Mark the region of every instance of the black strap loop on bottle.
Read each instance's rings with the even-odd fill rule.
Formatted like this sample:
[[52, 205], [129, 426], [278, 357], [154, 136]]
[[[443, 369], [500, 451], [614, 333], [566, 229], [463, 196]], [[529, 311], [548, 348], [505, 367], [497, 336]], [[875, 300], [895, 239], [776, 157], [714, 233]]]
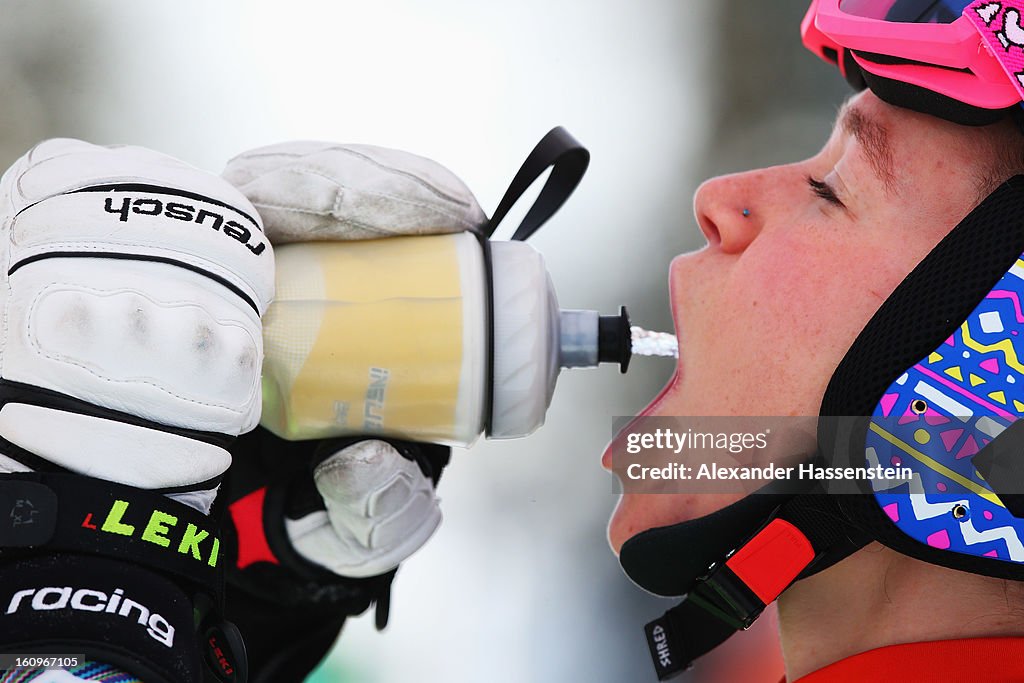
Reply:
[[561, 127], [556, 127], [546, 134], [531, 152], [520, 168], [484, 229], [484, 235], [490, 237], [512, 207], [526, 191], [549, 167], [553, 169], [540, 193], [511, 238], [514, 241], [525, 241], [537, 231], [562, 205], [575, 189], [584, 175], [589, 164], [590, 154], [570, 133]]

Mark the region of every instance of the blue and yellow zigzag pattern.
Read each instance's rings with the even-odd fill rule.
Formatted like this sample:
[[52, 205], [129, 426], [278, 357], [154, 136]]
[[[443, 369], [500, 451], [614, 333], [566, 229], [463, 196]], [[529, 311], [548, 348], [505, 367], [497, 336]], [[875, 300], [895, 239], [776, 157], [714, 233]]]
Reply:
[[[1020, 258], [951, 337], [906, 372], [887, 389], [875, 410], [866, 445], [866, 458], [883, 466], [909, 467], [913, 472], [913, 481], [892, 486], [885, 482], [874, 482], [876, 501], [903, 533], [925, 544], [963, 554], [1024, 563], [1024, 521], [1011, 516], [972, 464], [972, 456], [1024, 414], [1024, 264]], [[951, 512], [959, 505], [958, 517]]]

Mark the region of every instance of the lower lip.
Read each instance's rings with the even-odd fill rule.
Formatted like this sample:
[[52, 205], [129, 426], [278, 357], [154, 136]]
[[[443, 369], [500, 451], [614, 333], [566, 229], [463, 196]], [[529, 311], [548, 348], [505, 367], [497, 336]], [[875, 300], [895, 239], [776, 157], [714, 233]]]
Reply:
[[[665, 386], [647, 406], [641, 411], [619, 432], [621, 434], [626, 432], [640, 419], [654, 413], [658, 408], [662, 400], [675, 386], [680, 378], [678, 368], [674, 375]], [[606, 448], [602, 456], [601, 462], [603, 468], [610, 471], [612, 468], [612, 450], [620, 435], [616, 435]]]

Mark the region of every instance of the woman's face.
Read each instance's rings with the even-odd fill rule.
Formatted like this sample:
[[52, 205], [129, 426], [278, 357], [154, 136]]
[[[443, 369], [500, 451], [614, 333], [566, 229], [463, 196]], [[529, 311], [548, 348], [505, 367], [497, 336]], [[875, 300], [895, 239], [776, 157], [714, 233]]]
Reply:
[[[958, 126], [886, 104], [867, 91], [851, 99], [843, 109], [823, 150], [806, 161], [715, 178], [699, 186], [694, 203], [697, 221], [708, 242], [702, 250], [674, 258], [668, 282], [680, 351], [676, 375], [641, 415], [700, 416], [817, 415], [827, 382], [852, 342], [884, 300], [923, 257], [978, 203], [981, 179], [993, 163], [984, 156], [992, 152], [992, 131]], [[616, 553], [626, 540], [643, 530], [701, 517], [732, 502], [739, 496], [728, 494], [624, 494], [610, 522], [609, 540]], [[610, 468], [610, 448], [603, 458]]]

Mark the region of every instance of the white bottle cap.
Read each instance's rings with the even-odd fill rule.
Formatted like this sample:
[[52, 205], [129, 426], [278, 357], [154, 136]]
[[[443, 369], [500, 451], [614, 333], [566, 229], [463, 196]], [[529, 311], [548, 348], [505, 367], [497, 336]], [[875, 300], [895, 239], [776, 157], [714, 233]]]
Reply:
[[491, 243], [493, 284], [493, 393], [491, 423], [488, 437], [495, 439], [515, 438], [528, 435], [543, 425], [559, 369], [559, 308], [542, 256], [525, 242], [512, 241]]

